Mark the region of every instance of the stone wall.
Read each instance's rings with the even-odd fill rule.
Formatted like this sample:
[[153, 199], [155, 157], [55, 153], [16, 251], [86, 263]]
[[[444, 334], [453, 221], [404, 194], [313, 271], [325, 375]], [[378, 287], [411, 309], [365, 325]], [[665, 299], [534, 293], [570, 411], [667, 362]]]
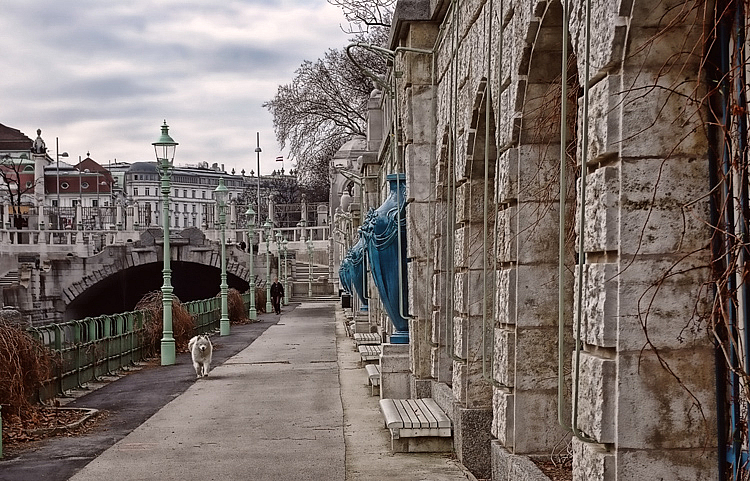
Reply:
[[[705, 329], [694, 328], [707, 308], [700, 291], [709, 278], [708, 223], [708, 147], [699, 115], [686, 115], [685, 97], [700, 91], [699, 57], [684, 45], [700, 45], [702, 17], [679, 13], [682, 2], [592, 1], [591, 38], [587, 55], [585, 1], [573, 1], [567, 26], [560, 1], [472, 1], [459, 2], [408, 2], [411, 8], [398, 10], [390, 48], [433, 49], [434, 55], [396, 52], [397, 90], [401, 153], [407, 175], [410, 307], [412, 395], [424, 395], [423, 381], [432, 380], [432, 394], [455, 421], [454, 447], [460, 460], [479, 477], [518, 479], [528, 457], [565, 454], [571, 446], [575, 480], [678, 479], [715, 479], [717, 473], [713, 351]], [[561, 148], [562, 29], [567, 29], [570, 41], [566, 85], [569, 90], [565, 148]], [[560, 201], [561, 150], [565, 151], [564, 211]], [[583, 162], [586, 188], [578, 174]], [[562, 271], [559, 265], [560, 252], [566, 253]], [[588, 98], [580, 85], [588, 82]]]

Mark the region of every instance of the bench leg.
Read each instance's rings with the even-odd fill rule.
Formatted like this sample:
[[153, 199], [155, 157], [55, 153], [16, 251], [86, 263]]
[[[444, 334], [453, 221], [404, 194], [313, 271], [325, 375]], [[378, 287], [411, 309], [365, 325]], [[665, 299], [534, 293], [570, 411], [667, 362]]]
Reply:
[[399, 438], [397, 433], [391, 431], [391, 453], [418, 453], [452, 452], [453, 448], [452, 437], [421, 437]]

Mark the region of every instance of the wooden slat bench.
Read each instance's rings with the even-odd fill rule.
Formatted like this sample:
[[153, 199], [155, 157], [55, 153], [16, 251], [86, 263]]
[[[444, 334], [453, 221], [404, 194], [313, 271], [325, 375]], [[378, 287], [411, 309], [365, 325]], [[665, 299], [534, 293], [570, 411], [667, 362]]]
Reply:
[[385, 426], [391, 431], [391, 451], [396, 452], [443, 452], [452, 450], [452, 422], [432, 398], [428, 398], [422, 399], [380, 399], [380, 406], [385, 422]]
[[361, 361], [367, 363], [365, 362], [379, 361], [381, 352], [381, 349], [379, 345], [362, 345], [357, 348], [360, 354]]
[[348, 337], [352, 337], [352, 336], [354, 332], [354, 321], [350, 320], [345, 320], [344, 323], [345, 330]]
[[381, 345], [381, 336], [377, 333], [354, 333], [353, 337], [356, 345], [358, 346], [363, 345]]
[[379, 388], [380, 384], [380, 369], [379, 365], [375, 364], [367, 364], [365, 367], [369, 379], [369, 383], [371, 387], [371, 395], [375, 395], [375, 391], [376, 387]]

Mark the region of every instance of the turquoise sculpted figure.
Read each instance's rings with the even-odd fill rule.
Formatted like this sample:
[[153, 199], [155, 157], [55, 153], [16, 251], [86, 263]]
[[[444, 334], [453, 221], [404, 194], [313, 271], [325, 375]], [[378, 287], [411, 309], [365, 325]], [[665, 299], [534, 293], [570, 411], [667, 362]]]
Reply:
[[361, 228], [361, 237], [365, 238], [367, 253], [373, 278], [387, 313], [394, 327], [390, 342], [394, 344], [405, 344], [409, 342], [408, 321], [408, 291], [406, 261], [406, 223], [405, 214], [406, 206], [405, 197], [406, 191], [405, 174], [389, 174], [387, 178], [390, 190], [389, 195], [380, 207], [369, 211]]

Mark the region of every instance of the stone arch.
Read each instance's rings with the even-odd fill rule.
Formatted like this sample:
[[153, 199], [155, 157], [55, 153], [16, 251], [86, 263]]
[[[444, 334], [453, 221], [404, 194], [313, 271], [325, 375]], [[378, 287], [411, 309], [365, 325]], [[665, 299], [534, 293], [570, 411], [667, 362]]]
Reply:
[[[80, 300], [105, 286], [116, 286], [115, 290], [121, 289], [123, 284], [138, 282], [149, 283], [151, 290], [160, 288], [162, 279], [162, 259], [157, 254], [162, 247], [153, 245], [148, 248], [136, 248], [131, 244], [117, 246], [108, 246], [99, 254], [93, 258], [83, 258], [71, 257], [63, 261], [53, 261], [53, 270], [72, 274], [63, 276], [56, 275], [51, 277], [58, 280], [65, 312], [69, 306], [82, 302]], [[220, 248], [217, 244], [197, 248], [187, 245], [176, 247], [172, 261], [173, 285], [177, 286], [182, 280], [178, 281], [176, 277], [182, 275], [193, 277], [192, 284], [200, 285], [206, 276], [212, 276], [221, 270]], [[234, 246], [227, 248], [227, 271], [230, 287], [235, 287], [242, 291], [248, 288], [249, 274], [247, 254]], [[122, 295], [110, 290], [109, 294], [100, 292], [100, 295]], [[75, 314], [67, 313], [68, 318]], [[176, 287], [175, 294], [180, 295]]]
[[432, 361], [431, 374], [437, 381], [448, 384], [452, 384], [452, 361], [449, 355], [447, 343], [448, 316], [452, 315], [448, 296], [453, 294], [447, 286], [451, 283], [448, 262], [452, 246], [449, 234], [452, 223], [452, 214], [450, 210], [454, 203], [452, 189], [452, 179], [454, 168], [454, 163], [452, 143], [456, 140], [450, 127], [446, 125], [438, 143], [439, 147], [436, 164], [435, 220], [433, 228], [433, 236], [436, 249], [433, 270], [433, 280], [434, 292], [432, 293], [433, 303], [431, 338]]
[[509, 451], [519, 454], [549, 453], [568, 433], [557, 423], [557, 351], [558, 231], [560, 131], [560, 93], [562, 48], [559, 41], [562, 36], [562, 6], [559, 0], [535, 2], [526, 37], [532, 39], [523, 51], [518, 73], [517, 111], [503, 116], [519, 119], [511, 142], [505, 147], [498, 161], [497, 272], [498, 301], [496, 314], [493, 379], [495, 386], [493, 397], [495, 406], [504, 406], [493, 413], [493, 433]]
[[[465, 180], [456, 191], [455, 265], [456, 269], [454, 289], [457, 293], [455, 310], [456, 322], [461, 333], [460, 341], [461, 351], [459, 356], [466, 361], [454, 364], [453, 389], [456, 399], [468, 408], [489, 408], [492, 404], [492, 390], [484, 375], [483, 364], [485, 351], [482, 340], [485, 336], [484, 329], [487, 324], [492, 325], [492, 299], [494, 266], [493, 251], [494, 212], [496, 148], [495, 118], [486, 77], [481, 77], [476, 87], [466, 130], [466, 165], [463, 172]], [[485, 225], [487, 237], [485, 245]]]

